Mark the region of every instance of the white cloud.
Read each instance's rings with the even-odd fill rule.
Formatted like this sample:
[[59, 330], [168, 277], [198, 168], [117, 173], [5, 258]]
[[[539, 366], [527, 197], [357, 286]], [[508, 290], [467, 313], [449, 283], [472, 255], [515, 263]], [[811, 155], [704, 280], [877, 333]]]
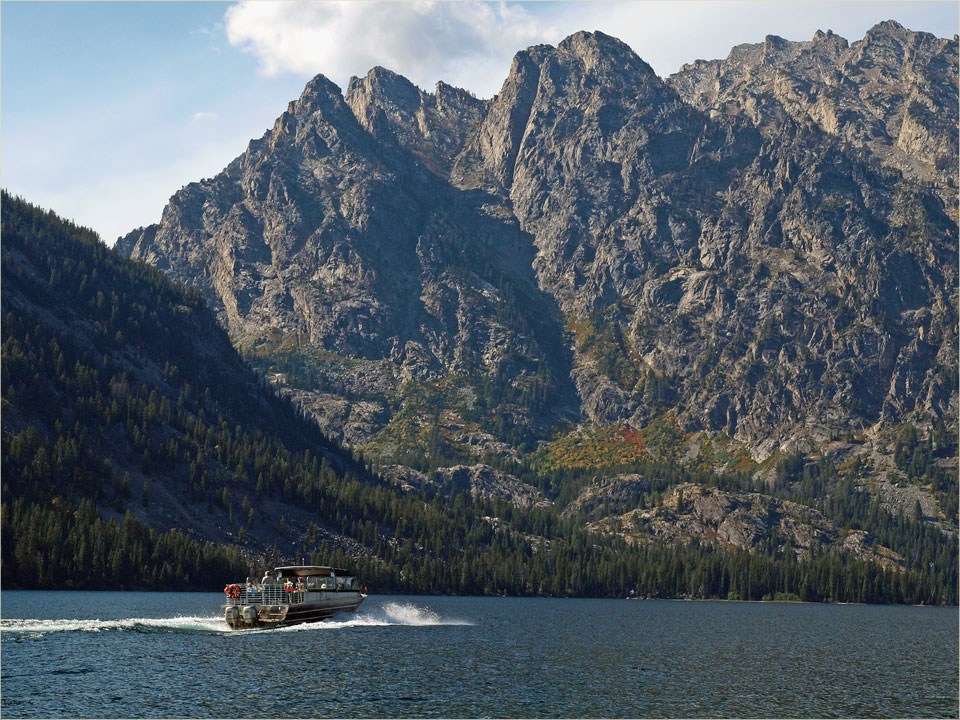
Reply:
[[[203, 71], [187, 78], [179, 71], [152, 81], [127, 83], [127, 75], [113, 81], [110, 100], [103, 102], [96, 93], [104, 81], [90, 73], [78, 75], [75, 82], [86, 91], [66, 104], [60, 95], [42, 94], [42, 100], [15, 108], [4, 93], [3, 144], [0, 167], [6, 189], [96, 229], [109, 242], [137, 226], [157, 221], [169, 196], [184, 184], [216, 173], [241, 152], [250, 138], [259, 136], [302, 89], [303, 77], [322, 72], [344, 87], [350, 75], [364, 75], [374, 64], [389, 67], [428, 89], [439, 78], [487, 97], [499, 90], [515, 52], [535, 43], [556, 43], [573, 31], [598, 29], [624, 40], [662, 76], [697, 58], [725, 57], [734, 43], [760, 42], [768, 32], [794, 40], [811, 38], [816, 29], [831, 29], [852, 41], [881, 19], [893, 18], [912, 29], [952, 36], [958, 23], [956, 3], [890, 2], [644, 2], [494, 3], [250, 3], [225, 7], [224, 25], [209, 24], [210, 32], [193, 31], [218, 44], [228, 32], [230, 41], [221, 60], [207, 55]], [[249, 51], [268, 75], [255, 77], [246, 71], [252, 63], [233, 48]], [[180, 57], [171, 49], [171, 62]]]
[[264, 73], [272, 75], [286, 71], [306, 75], [322, 73], [344, 88], [351, 75], [361, 76], [377, 64], [401, 73], [420, 86], [430, 88], [438, 80], [465, 87], [487, 97], [498, 91], [508, 70], [511, 57], [518, 50], [558, 34], [556, 27], [532, 15], [525, 7], [503, 3], [460, 2], [251, 2], [231, 6], [226, 12], [225, 27], [229, 42], [258, 58]]
[[229, 43], [255, 56], [268, 76], [288, 72], [307, 76], [322, 73], [344, 88], [350, 75], [363, 75], [376, 64], [401, 73], [425, 89], [441, 79], [487, 97], [497, 92], [507, 74], [512, 56], [519, 50], [538, 43], [554, 44], [577, 30], [599, 30], [624, 40], [663, 77], [677, 71], [682, 64], [698, 59], [725, 58], [734, 44], [762, 42], [766, 34], [778, 34], [790, 40], [809, 40], [817, 29], [831, 29], [852, 41], [861, 38], [867, 29], [882, 19], [895, 18], [910, 28], [947, 34], [942, 18], [949, 3], [800, 1], [790, 2], [742, 2], [692, 1], [496, 3], [470, 2], [267, 2], [252, 0], [228, 8], [224, 24]]

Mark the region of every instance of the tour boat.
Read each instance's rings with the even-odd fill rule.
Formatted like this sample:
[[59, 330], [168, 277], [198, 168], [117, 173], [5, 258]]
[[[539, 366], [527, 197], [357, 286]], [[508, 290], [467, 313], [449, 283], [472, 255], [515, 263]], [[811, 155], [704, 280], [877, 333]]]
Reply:
[[361, 592], [355, 577], [343, 569], [324, 566], [283, 566], [275, 569], [274, 574], [267, 573], [261, 582], [249, 577], [246, 582], [227, 585], [224, 590], [228, 600], [222, 607], [226, 622], [233, 629], [276, 627], [323, 620], [342, 612], [354, 612], [367, 596]]

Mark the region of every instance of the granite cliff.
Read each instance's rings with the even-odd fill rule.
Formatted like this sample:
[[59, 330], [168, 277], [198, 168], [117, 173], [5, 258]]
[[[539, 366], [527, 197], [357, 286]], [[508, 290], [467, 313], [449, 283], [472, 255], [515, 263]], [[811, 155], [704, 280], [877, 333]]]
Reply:
[[660, 505], [650, 509], [638, 508], [621, 515], [612, 515], [587, 526], [604, 534], [616, 534], [638, 543], [660, 540], [670, 543], [684, 542], [694, 538], [700, 541], [716, 540], [721, 546], [733, 547], [751, 551], [763, 543], [772, 543], [777, 553], [793, 553], [800, 559], [809, 558], [812, 552], [825, 552], [830, 547], [861, 560], [869, 560], [885, 567], [902, 568], [905, 562], [898, 554], [876, 543], [874, 538], [859, 530], [842, 530], [818, 512], [806, 506], [755, 493], [731, 492], [685, 483], [675, 487]]
[[[499, 94], [486, 100], [440, 82], [430, 93], [383, 67], [351, 80], [346, 93], [318, 75], [266, 133], [215, 178], [188, 185], [172, 197], [159, 223], [121, 237], [117, 248], [201, 289], [246, 360], [311, 413], [327, 433], [382, 461], [426, 471], [458, 465], [523, 463], [538, 446], [579, 426], [639, 431], [669, 415], [683, 439], [675, 461], [745, 471], [772, 485], [773, 464], [786, 457], [831, 455], [857, 479], [895, 485], [923, 480], [925, 493], [945, 492], [931, 473], [893, 456], [905, 425], [929, 446], [928, 467], [955, 467], [956, 445], [933, 440], [957, 424], [957, 41], [911, 31], [890, 20], [852, 44], [828, 31], [802, 43], [769, 36], [763, 43], [735, 47], [726, 60], [696, 61], [664, 81], [627, 45], [605, 34], [583, 32], [517, 53]], [[712, 443], [734, 448], [709, 455], [699, 449]]]

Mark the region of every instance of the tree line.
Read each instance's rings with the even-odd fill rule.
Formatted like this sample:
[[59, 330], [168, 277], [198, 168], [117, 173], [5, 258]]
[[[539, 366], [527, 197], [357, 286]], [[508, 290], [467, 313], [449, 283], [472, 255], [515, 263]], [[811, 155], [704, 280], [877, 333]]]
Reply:
[[[256, 377], [237, 356], [196, 290], [174, 284], [153, 268], [118, 257], [89, 232], [3, 194], [2, 483], [0, 559], [3, 587], [76, 588], [219, 589], [225, 581], [261, 571], [262, 555], [244, 539], [269, 524], [284, 529], [277, 517], [264, 517], [267, 504], [308, 512], [315, 522], [306, 533], [289, 532], [270, 555], [287, 558], [313, 553], [314, 562], [354, 567], [372, 592], [611, 596], [763, 598], [885, 602], [957, 603], [956, 547], [918, 530], [914, 519], [887, 521], [852, 495], [833, 514], [885, 531], [893, 549], [910, 553], [908, 570], [901, 573], [831, 553], [801, 562], [771, 546], [755, 553], [721, 551], [713, 544], [637, 545], [587, 532], [580, 520], [563, 518], [555, 509], [524, 509], [438, 487], [406, 493], [384, 481], [368, 465], [324, 436], [313, 422]], [[224, 521], [231, 540], [226, 546], [206, 542], [188, 528], [159, 530], [140, 520], [165, 494]], [[700, 475], [663, 462], [642, 468], [654, 479], [651, 494], [685, 480], [744, 486], [748, 477]], [[517, 473], [557, 499], [585, 479], [520, 466]], [[805, 487], [801, 480], [788, 483], [782, 491]], [[536, 392], [551, 384], [545, 373]]]

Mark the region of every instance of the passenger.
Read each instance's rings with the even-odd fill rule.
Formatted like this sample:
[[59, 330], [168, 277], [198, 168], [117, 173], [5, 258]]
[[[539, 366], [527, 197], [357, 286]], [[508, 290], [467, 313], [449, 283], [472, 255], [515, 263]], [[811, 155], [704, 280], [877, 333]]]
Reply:
[[267, 585], [277, 585], [277, 580], [271, 572], [267, 570], [260, 584]]

